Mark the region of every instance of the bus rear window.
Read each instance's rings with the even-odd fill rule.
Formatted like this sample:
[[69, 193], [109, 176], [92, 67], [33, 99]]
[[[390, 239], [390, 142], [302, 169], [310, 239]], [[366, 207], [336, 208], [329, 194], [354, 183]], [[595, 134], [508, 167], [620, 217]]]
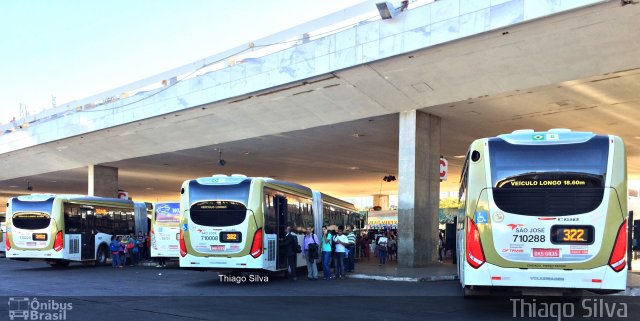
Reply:
[[597, 136], [583, 143], [567, 144], [523, 145], [511, 144], [499, 138], [489, 139], [489, 149], [493, 195], [496, 205], [503, 211], [516, 214], [538, 216], [556, 216], [580, 214], [595, 210], [601, 203], [603, 199], [609, 151], [609, 145], [607, 136]]
[[50, 223], [50, 219], [49, 215], [42, 213], [21, 213], [13, 216], [12, 221], [12, 225], [16, 228], [30, 230], [35, 230], [42, 229], [48, 227]]
[[190, 209], [190, 218], [195, 224], [213, 227], [224, 227], [237, 225], [242, 223], [247, 216], [246, 214], [247, 208], [242, 204], [237, 202], [225, 201], [204, 201], [193, 204]]

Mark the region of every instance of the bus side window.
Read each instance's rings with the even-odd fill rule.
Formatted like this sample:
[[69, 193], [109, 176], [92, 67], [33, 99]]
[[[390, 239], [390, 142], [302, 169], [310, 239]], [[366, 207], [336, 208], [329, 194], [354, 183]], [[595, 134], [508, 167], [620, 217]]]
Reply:
[[265, 203], [265, 214], [266, 218], [264, 223], [265, 225], [265, 234], [276, 234], [276, 211], [273, 194], [270, 190], [265, 189], [264, 199]]
[[65, 220], [65, 233], [72, 234], [79, 233], [81, 226], [81, 222], [79, 213], [77, 207], [73, 207], [66, 205], [64, 210]]

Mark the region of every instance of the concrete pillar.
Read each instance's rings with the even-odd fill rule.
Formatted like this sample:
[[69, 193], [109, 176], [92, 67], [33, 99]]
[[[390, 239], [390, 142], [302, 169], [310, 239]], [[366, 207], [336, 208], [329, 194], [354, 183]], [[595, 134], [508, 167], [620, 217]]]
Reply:
[[441, 128], [441, 121], [439, 117], [415, 110], [400, 113], [399, 122], [399, 153], [398, 188], [399, 192], [398, 227], [398, 264], [402, 267], [419, 267], [434, 263], [437, 259], [438, 221], [439, 194], [440, 186], [439, 167]]
[[118, 168], [98, 165], [89, 165], [88, 170], [88, 196], [94, 196], [118, 198]]
[[373, 205], [376, 206], [380, 206], [383, 211], [389, 210], [389, 195], [376, 194], [378, 195], [373, 195]]

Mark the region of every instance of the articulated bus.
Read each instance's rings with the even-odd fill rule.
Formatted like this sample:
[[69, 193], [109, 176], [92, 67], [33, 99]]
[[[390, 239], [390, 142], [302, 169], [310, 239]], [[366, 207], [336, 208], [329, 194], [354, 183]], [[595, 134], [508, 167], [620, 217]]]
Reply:
[[151, 229], [150, 233], [151, 243], [151, 257], [179, 258], [179, 238], [180, 216], [180, 202], [170, 202], [168, 203], [155, 203], [153, 206], [153, 211], [151, 219]]
[[[213, 269], [239, 273], [244, 270], [283, 271], [287, 269], [285, 256], [279, 248], [280, 240], [284, 238], [286, 226], [291, 226], [293, 232], [297, 234], [299, 243], [302, 247], [305, 227], [312, 227], [319, 243], [321, 239], [321, 226], [356, 224], [357, 212], [353, 205], [297, 184], [266, 178], [249, 178], [243, 175], [216, 175], [185, 181], [182, 186], [180, 204], [180, 268]], [[301, 253], [297, 255], [297, 266], [305, 266], [306, 262]]]
[[129, 200], [78, 195], [64, 195], [35, 194], [9, 198], [7, 206], [7, 234], [5, 246], [7, 258], [18, 260], [42, 260], [54, 266], [64, 267], [73, 261], [101, 265], [105, 264], [109, 255], [108, 245], [112, 235], [128, 235], [139, 231], [146, 232], [146, 205], [142, 203], [135, 203]]
[[467, 154], [461, 177], [460, 197], [464, 200], [465, 210], [457, 219], [458, 274], [465, 296], [476, 295], [500, 289], [532, 294], [562, 294], [580, 295], [584, 289], [602, 293], [609, 293], [626, 290], [627, 272], [627, 182], [625, 150], [621, 138], [611, 135], [598, 135], [588, 132], [573, 132], [567, 129], [555, 129], [544, 132], [521, 130], [491, 138], [478, 139], [472, 143]]

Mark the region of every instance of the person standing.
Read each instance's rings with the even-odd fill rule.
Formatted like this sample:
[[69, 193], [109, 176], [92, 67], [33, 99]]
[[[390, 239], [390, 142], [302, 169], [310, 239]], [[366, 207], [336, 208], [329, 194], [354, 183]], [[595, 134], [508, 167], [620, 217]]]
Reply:
[[386, 262], [387, 246], [388, 243], [388, 239], [384, 234], [378, 238], [377, 249], [379, 260], [379, 266], [383, 266]]
[[138, 248], [139, 259], [140, 261], [144, 261], [146, 260], [146, 256], [145, 237], [142, 233], [142, 231], [139, 231], [138, 234], [137, 238]]
[[126, 266], [127, 260], [128, 251], [127, 247], [127, 243], [124, 237], [118, 237], [120, 241], [121, 246], [120, 253], [120, 257], [121, 265], [122, 267]]
[[438, 242], [438, 260], [441, 264], [443, 261], [443, 254], [442, 254], [444, 250], [444, 237], [442, 232], [440, 231], [439, 230], [438, 237], [439, 237]]
[[297, 240], [297, 236], [291, 232], [291, 227], [287, 225], [286, 230], [286, 234], [281, 244], [281, 247], [285, 254], [287, 262], [287, 265], [289, 269], [289, 275], [292, 280], [295, 281], [297, 280], [296, 271], [297, 266], [296, 261]]
[[368, 262], [370, 258], [369, 255], [370, 243], [369, 241], [368, 234], [364, 232], [362, 232], [362, 236], [361, 243], [363, 256], [367, 258]]
[[111, 243], [110, 241], [109, 248], [111, 253], [112, 263], [112, 267], [121, 267], [120, 262], [120, 254], [119, 254], [121, 246], [120, 241], [116, 239], [115, 235], [111, 237]]
[[355, 267], [356, 240], [356, 236], [354, 232], [354, 225], [348, 225], [347, 228], [348, 233], [347, 236], [348, 241], [348, 245], [346, 246], [348, 254], [347, 254], [345, 267], [347, 272], [353, 272]]
[[397, 252], [397, 243], [396, 241], [393, 233], [392, 232], [389, 236], [388, 247], [388, 253], [389, 261], [397, 261], [397, 256], [396, 258]]
[[131, 266], [134, 266], [138, 264], [139, 258], [139, 250], [138, 241], [133, 231], [130, 235], [127, 245], [127, 248], [129, 251], [131, 262]]
[[308, 275], [308, 280], [318, 280], [318, 273], [317, 269], [316, 260], [318, 259], [319, 245], [313, 232], [311, 227], [306, 227], [306, 233], [304, 239], [302, 251], [306, 259]]
[[322, 226], [322, 230], [323, 234], [321, 242], [322, 242], [321, 246], [322, 250], [322, 259], [324, 279], [329, 281], [331, 277], [330, 264], [331, 253], [332, 243], [332, 235], [328, 231], [327, 226]]
[[151, 238], [149, 232], [146, 232], [145, 235], [145, 246], [147, 250], [146, 253], [146, 260], [150, 260], [151, 258]]
[[341, 224], [338, 228], [337, 234], [334, 238], [334, 242], [336, 243], [335, 249], [336, 253], [336, 278], [344, 279], [345, 275], [344, 256], [345, 258], [346, 247], [348, 244], [348, 240], [347, 236], [343, 234], [344, 228]]

